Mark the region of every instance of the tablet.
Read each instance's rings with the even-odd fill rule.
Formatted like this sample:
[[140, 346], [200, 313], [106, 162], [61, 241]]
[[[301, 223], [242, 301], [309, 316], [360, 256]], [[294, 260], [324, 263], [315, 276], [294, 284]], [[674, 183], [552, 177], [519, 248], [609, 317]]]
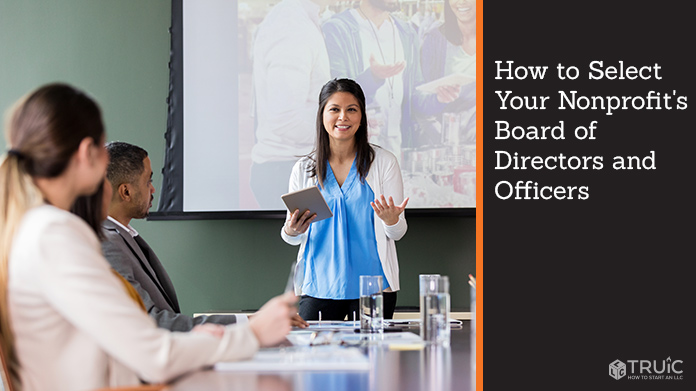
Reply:
[[332, 217], [333, 215], [321, 193], [317, 186], [313, 186], [301, 190], [282, 195], [281, 198], [290, 212], [292, 212], [296, 209], [300, 209], [300, 215], [309, 209], [311, 213], [316, 213], [317, 217], [315, 218], [314, 222]]

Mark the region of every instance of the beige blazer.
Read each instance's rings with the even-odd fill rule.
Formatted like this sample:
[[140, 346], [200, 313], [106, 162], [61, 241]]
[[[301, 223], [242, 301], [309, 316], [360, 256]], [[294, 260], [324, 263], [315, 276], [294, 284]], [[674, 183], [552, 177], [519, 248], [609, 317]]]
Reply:
[[136, 385], [139, 378], [151, 382], [165, 382], [183, 373], [222, 361], [238, 360], [249, 357], [258, 350], [258, 342], [247, 324], [228, 326], [222, 340], [205, 334], [171, 332], [161, 328], [129, 298], [102, 255], [99, 242], [93, 231], [77, 216], [47, 204], [30, 210], [23, 218], [14, 239], [9, 260], [9, 305], [23, 391], [53, 390], [80, 391], [112, 386]]

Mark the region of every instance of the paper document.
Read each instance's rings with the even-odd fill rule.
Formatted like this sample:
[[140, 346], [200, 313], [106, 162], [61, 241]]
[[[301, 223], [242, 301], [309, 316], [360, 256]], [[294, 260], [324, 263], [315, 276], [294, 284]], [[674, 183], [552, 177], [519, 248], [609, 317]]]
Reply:
[[360, 328], [360, 320], [354, 321], [308, 321], [309, 326], [304, 330], [338, 330], [351, 331], [356, 328]]
[[[401, 325], [420, 325], [420, 320], [419, 318], [415, 318], [413, 319], [385, 319], [385, 323], [387, 324], [396, 326]], [[460, 320], [455, 319], [449, 318], [450, 325], [461, 325], [464, 323]]]
[[340, 331], [331, 331], [311, 332], [298, 330], [290, 333], [287, 338], [294, 346], [301, 347], [308, 347], [313, 344], [321, 344], [313, 346], [315, 347], [330, 343], [335, 345], [340, 344], [346, 346], [352, 346], [356, 347], [362, 345], [365, 340], [371, 343], [378, 343], [385, 346], [399, 345], [422, 344], [421, 337], [414, 333], [405, 331], [396, 333], [368, 334], [355, 333], [351, 330], [350, 332]]
[[437, 88], [443, 86], [463, 86], [476, 81], [474, 78], [466, 76], [460, 73], [455, 73], [432, 81], [430, 82], [419, 85], [416, 89], [423, 92], [433, 94], [437, 93]]
[[245, 361], [217, 363], [214, 370], [223, 371], [296, 371], [300, 370], [323, 371], [369, 371], [369, 359], [357, 348], [328, 345], [309, 348], [277, 348], [260, 350], [252, 359]]
[[[379, 341], [382, 345], [389, 346], [393, 344], [397, 344], [401, 345], [406, 344], [422, 344], [422, 340], [420, 336], [411, 332], [403, 332], [399, 333], [385, 333], [380, 337]], [[365, 336], [358, 333], [353, 334], [344, 334], [340, 336], [341, 341], [350, 344], [356, 344]]]

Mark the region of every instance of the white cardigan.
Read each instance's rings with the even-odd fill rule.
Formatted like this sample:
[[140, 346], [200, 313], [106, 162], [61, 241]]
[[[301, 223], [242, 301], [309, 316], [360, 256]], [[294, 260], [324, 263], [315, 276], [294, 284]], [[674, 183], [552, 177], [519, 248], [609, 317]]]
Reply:
[[[395, 205], [403, 203], [403, 184], [400, 167], [396, 158], [392, 153], [374, 145], [375, 158], [371, 166], [366, 179], [376, 198], [383, 194], [388, 201], [389, 196], [393, 197]], [[397, 223], [391, 226], [387, 225], [375, 214], [374, 219], [374, 228], [378, 251], [383, 270], [390, 287], [387, 291], [396, 291], [400, 290], [399, 281], [399, 268], [395, 242], [404, 236], [408, 227], [403, 212]], [[307, 172], [307, 168], [310, 162], [310, 158], [302, 158], [294, 165], [289, 182], [289, 193], [316, 185], [317, 179]], [[304, 251], [308, 236], [306, 232], [294, 237], [286, 234], [283, 226], [280, 233], [284, 241], [292, 245], [300, 245], [297, 260], [297, 272], [304, 271]], [[295, 293], [301, 295], [301, 286], [295, 286]], [[286, 222], [290, 219], [291, 213], [287, 212]]]
[[189, 371], [222, 361], [236, 360], [252, 356], [258, 350], [258, 341], [247, 324], [228, 326], [222, 339], [198, 333], [180, 333], [158, 328], [153, 320], [127, 295], [121, 282], [112, 273], [109, 265], [102, 255], [100, 244], [94, 232], [82, 219], [66, 211], [47, 205], [31, 209], [23, 218], [14, 239], [9, 260], [9, 307], [23, 391], [60, 390], [72, 391], [89, 390], [111, 386], [138, 385], [140, 378], [150, 382], [163, 382]]

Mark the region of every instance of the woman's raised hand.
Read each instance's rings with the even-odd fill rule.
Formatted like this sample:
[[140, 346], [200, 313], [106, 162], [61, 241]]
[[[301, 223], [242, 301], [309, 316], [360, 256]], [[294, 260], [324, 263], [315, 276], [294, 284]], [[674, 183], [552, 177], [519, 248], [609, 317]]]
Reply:
[[373, 209], [379, 218], [384, 221], [388, 225], [393, 225], [397, 223], [400, 215], [404, 210], [408, 202], [409, 198], [407, 198], [399, 205], [394, 205], [393, 197], [389, 197], [388, 202], [383, 194], [381, 196], [370, 203]]
[[285, 233], [290, 236], [296, 236], [306, 232], [309, 226], [314, 220], [316, 218], [316, 214], [312, 214], [309, 210], [305, 211], [301, 216], [298, 208], [291, 215], [290, 219], [286, 221], [284, 228]]

